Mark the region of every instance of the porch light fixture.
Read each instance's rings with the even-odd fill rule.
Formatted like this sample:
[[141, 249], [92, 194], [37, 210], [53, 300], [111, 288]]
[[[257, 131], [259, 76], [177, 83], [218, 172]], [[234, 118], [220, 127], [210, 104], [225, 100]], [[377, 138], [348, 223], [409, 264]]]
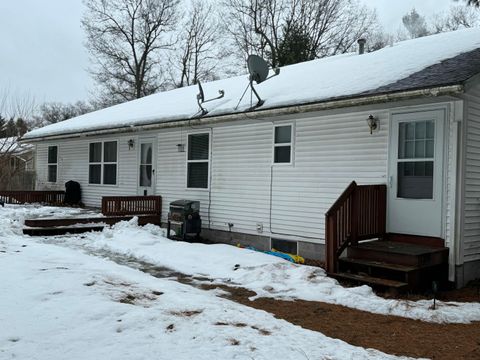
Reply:
[[185, 144], [180, 143], [176, 145], [177, 147], [177, 151], [180, 152], [185, 152]]
[[370, 134], [373, 134], [373, 131], [377, 129], [378, 127], [378, 118], [376, 118], [372, 115], [370, 114], [366, 120], [370, 130]]
[[129, 150], [133, 149], [134, 147], [134, 143], [135, 145], [134, 139], [129, 139], [127, 143], [128, 145]]

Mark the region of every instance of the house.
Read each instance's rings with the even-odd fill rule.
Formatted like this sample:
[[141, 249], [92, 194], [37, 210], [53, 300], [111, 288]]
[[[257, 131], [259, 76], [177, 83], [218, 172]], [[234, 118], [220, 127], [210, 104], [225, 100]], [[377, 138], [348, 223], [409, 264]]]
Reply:
[[7, 138], [0, 138], [0, 189], [5, 190], [34, 190], [35, 172], [33, 146], [25, 143], [19, 144], [16, 137], [9, 137]]
[[439, 240], [448, 251], [449, 278], [460, 286], [480, 275], [480, 29], [467, 29], [401, 42], [371, 53], [361, 54], [346, 54], [284, 67], [278, 75], [254, 87], [264, 101], [263, 105], [255, 107], [256, 98], [250, 89], [242, 99], [242, 94], [248, 85], [247, 75], [206, 83], [203, 87], [207, 99], [216, 97], [220, 89], [226, 96], [204, 104], [207, 114], [202, 113], [197, 103], [198, 86], [194, 86], [163, 92], [37, 129], [26, 134], [22, 140], [35, 145], [36, 155], [37, 189], [62, 189], [66, 181], [75, 180], [81, 183], [84, 203], [89, 206], [100, 206], [101, 196], [158, 194], [163, 197], [163, 221], [166, 221], [169, 202], [179, 199], [200, 200], [204, 236], [219, 241], [250, 244], [262, 249], [275, 248], [297, 253], [308, 258], [324, 259], [326, 235], [325, 214], [353, 180], [360, 185], [380, 185], [385, 191], [385, 215], [379, 217], [387, 233], [409, 236], [409, 242]]

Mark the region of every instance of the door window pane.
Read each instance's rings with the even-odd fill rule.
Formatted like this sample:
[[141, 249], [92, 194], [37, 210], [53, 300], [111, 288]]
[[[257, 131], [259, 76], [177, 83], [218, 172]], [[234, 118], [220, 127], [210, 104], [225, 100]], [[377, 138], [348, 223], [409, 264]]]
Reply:
[[141, 144], [141, 164], [152, 164], [152, 144], [150, 143], [145, 143]]
[[399, 131], [398, 154], [398, 159], [413, 159], [434, 158], [434, 121], [428, 120], [430, 121], [416, 121], [399, 123]]
[[116, 164], [106, 164], [104, 165], [103, 184], [114, 185], [116, 184]]
[[139, 182], [140, 180], [140, 186], [145, 187], [151, 187], [152, 185], [152, 165], [140, 165], [140, 177]]
[[416, 199], [433, 199], [433, 161], [423, 161], [419, 162], [398, 162], [398, 182], [397, 197], [401, 198]]

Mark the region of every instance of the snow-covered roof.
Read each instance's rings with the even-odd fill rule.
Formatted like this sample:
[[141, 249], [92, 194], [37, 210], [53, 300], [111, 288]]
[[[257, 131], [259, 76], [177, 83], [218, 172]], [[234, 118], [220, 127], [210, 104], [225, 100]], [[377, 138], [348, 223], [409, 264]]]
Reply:
[[[448, 81], [442, 83], [443, 76], [438, 76], [438, 70], [435, 65], [469, 52], [474, 52], [474, 57], [480, 61], [478, 53], [474, 51], [480, 48], [480, 28], [471, 28], [401, 42], [374, 52], [361, 55], [354, 53], [344, 54], [283, 67], [279, 75], [254, 87], [266, 102], [259, 109], [269, 109], [323, 101], [360, 95], [390, 92], [418, 88], [436, 86], [445, 84], [460, 83], [472, 75], [471, 71], [456, 77], [451, 68], [461, 69], [465, 62], [459, 61], [441, 69], [450, 74]], [[24, 136], [25, 140], [50, 136], [149, 124], [190, 119], [200, 114], [195, 95], [199, 92], [196, 85], [159, 93], [87, 114], [31, 131]], [[217, 96], [220, 89], [226, 91], [223, 98], [204, 104], [209, 111], [207, 116], [213, 116], [244, 112], [252, 106], [250, 92], [238, 103], [248, 83], [248, 75], [243, 75], [203, 84], [206, 99]], [[414, 76], [423, 70], [429, 70], [426, 75]], [[475, 66], [475, 72], [480, 72], [480, 68]]]
[[0, 154], [5, 154], [20, 155], [30, 151], [33, 150], [33, 146], [31, 144], [19, 143], [17, 137], [9, 137], [7, 138], [0, 138]]

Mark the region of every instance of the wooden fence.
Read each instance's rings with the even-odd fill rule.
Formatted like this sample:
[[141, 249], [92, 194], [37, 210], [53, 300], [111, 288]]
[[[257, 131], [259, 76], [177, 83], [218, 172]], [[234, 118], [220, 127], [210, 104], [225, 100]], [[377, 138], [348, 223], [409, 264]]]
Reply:
[[64, 200], [65, 192], [63, 191], [0, 191], [0, 201], [10, 204], [40, 203], [55, 204], [62, 204]]
[[161, 196], [122, 196], [116, 197], [112, 196], [102, 197], [102, 214], [106, 216], [117, 216], [140, 215], [144, 215], [148, 214], [161, 216], [161, 209], [162, 205]]

